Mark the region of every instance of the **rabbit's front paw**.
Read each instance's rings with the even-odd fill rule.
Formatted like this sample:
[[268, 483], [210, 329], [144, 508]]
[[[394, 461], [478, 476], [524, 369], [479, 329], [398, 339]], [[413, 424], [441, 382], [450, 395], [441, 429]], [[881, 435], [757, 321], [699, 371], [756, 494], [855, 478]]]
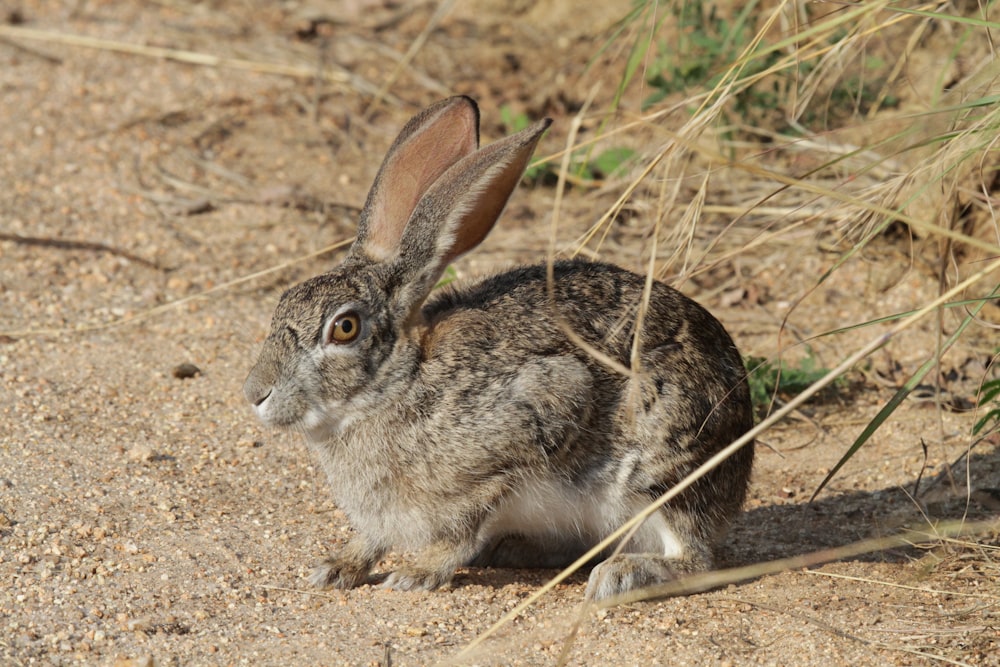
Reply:
[[614, 597], [635, 590], [655, 585], [676, 579], [679, 573], [669, 559], [653, 554], [623, 553], [611, 557], [595, 566], [589, 577], [586, 593], [587, 598], [593, 600], [601, 600]]
[[403, 567], [391, 573], [382, 585], [384, 588], [396, 590], [434, 590], [450, 582], [453, 574], [450, 570], [446, 572], [418, 567]]
[[349, 557], [331, 557], [325, 559], [320, 565], [316, 566], [310, 576], [309, 581], [313, 586], [324, 589], [331, 588], [345, 589], [352, 588], [364, 583], [370, 570], [370, 564], [363, 560]]

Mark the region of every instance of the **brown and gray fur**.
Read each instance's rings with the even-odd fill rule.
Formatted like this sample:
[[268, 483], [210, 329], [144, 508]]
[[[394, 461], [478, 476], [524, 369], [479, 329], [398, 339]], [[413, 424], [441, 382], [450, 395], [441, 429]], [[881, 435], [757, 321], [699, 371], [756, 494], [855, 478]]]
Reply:
[[[626, 376], [594, 358], [566, 335], [563, 325], [619, 364], [629, 367], [644, 277], [608, 264], [574, 260], [554, 264], [554, 294], [548, 293], [545, 265], [518, 268], [466, 286], [431, 291], [448, 263], [480, 243], [500, 215], [549, 121], [543, 121], [483, 149], [478, 149], [478, 111], [473, 100], [458, 96], [436, 104], [411, 120], [391, 147], [361, 214], [357, 240], [340, 267], [289, 289], [280, 300], [259, 359], [244, 385], [245, 395], [265, 424], [301, 430], [325, 469], [337, 503], [358, 532], [343, 551], [327, 558], [311, 576], [317, 586], [347, 588], [365, 583], [373, 567], [392, 549], [413, 552], [411, 564], [391, 573], [383, 585], [398, 589], [432, 589], [448, 583], [459, 566], [552, 567], [570, 562], [753, 425], [742, 359], [722, 325], [698, 304], [662, 283], [653, 283], [641, 331], [638, 371]], [[712, 567], [713, 549], [744, 501], [754, 455], [749, 444], [648, 520], [621, 552], [592, 570], [587, 595], [605, 598]], [[335, 338], [347, 323], [356, 337], [344, 343]]]

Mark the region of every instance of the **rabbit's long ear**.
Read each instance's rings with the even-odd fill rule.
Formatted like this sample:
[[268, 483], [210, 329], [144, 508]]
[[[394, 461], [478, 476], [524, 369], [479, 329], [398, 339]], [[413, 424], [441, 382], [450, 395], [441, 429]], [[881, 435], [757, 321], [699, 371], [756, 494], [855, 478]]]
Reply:
[[544, 119], [515, 134], [494, 143], [461, 159], [435, 181], [416, 205], [399, 241], [399, 255], [392, 269], [400, 281], [400, 291], [397, 295], [397, 307], [413, 309], [422, 302], [449, 263], [480, 243], [493, 227], [522, 176], [541, 136], [551, 123], [551, 119]]
[[421, 198], [442, 174], [461, 159], [475, 152], [479, 141], [479, 114], [477, 104], [469, 97], [457, 96], [436, 103], [412, 118], [404, 127], [390, 148], [376, 177], [360, 216], [357, 240], [352, 249], [352, 254], [361, 254], [372, 260], [389, 261], [397, 255], [404, 228]]

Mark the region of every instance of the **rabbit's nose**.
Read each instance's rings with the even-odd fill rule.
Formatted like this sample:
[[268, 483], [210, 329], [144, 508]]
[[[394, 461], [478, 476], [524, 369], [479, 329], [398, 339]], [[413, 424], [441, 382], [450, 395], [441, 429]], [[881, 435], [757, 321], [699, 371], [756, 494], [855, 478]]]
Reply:
[[254, 406], [258, 408], [269, 398], [272, 392], [269, 388], [266, 393], [256, 399], [252, 398], [249, 399]]
[[252, 405], [259, 411], [264, 402], [271, 396], [273, 389], [272, 385], [263, 383], [259, 381], [252, 371], [243, 386], [243, 392], [246, 399]]

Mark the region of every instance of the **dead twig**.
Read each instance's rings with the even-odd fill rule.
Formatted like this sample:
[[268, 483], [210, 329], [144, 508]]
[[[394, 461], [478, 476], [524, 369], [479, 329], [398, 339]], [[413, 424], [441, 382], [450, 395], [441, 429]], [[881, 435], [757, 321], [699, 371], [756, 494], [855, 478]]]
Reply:
[[57, 239], [49, 237], [43, 237], [25, 236], [17, 234], [0, 232], [0, 240], [13, 242], [22, 245], [70, 250], [81, 250], [108, 253], [163, 272], [166, 269], [154, 261], [143, 258], [128, 251], [101, 243], [89, 241]]

